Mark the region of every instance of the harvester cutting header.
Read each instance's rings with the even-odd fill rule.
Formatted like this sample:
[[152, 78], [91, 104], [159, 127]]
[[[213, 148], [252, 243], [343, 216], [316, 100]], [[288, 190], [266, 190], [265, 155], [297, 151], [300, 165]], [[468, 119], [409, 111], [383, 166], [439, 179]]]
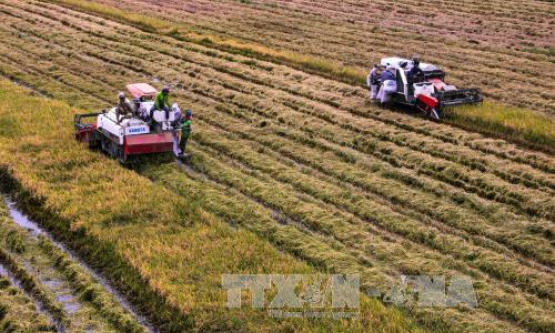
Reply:
[[[474, 104], [482, 102], [483, 98], [479, 89], [459, 89], [454, 86], [445, 83], [445, 72], [435, 65], [424, 63], [415, 58], [410, 60], [397, 57], [388, 57], [381, 60], [380, 67], [376, 64], [368, 76], [367, 83], [371, 91], [371, 100], [378, 100], [383, 104], [393, 103], [410, 106], [424, 113], [431, 118], [440, 121], [443, 110], [446, 107], [465, 104]], [[380, 69], [384, 71], [380, 74]]]
[[[187, 157], [184, 153], [186, 143], [191, 130], [191, 121], [192, 113], [189, 109], [183, 117], [177, 103], [170, 106], [169, 97], [169, 88], [165, 88], [159, 92], [153, 87], [145, 83], [129, 84], [127, 88], [133, 99], [132, 103], [126, 99], [124, 93], [119, 93], [119, 103], [116, 107], [96, 113], [82, 114], [75, 115], [76, 139], [88, 144], [90, 148], [100, 148], [109, 155], [123, 163], [131, 162], [134, 157], [147, 154], [160, 154], [173, 152], [177, 157]], [[87, 118], [97, 118], [94, 123], [82, 122]]]

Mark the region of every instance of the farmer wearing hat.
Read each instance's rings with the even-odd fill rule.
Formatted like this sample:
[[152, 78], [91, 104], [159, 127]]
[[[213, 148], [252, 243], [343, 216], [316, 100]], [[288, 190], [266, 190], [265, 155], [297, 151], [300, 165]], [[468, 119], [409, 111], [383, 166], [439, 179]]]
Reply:
[[381, 84], [380, 78], [381, 74], [380, 71], [380, 67], [376, 64], [375, 64], [370, 72], [367, 77], [367, 86], [370, 91], [370, 101], [377, 100], [377, 99], [379, 88], [380, 82]]
[[127, 118], [128, 118], [134, 114], [134, 109], [132, 105], [123, 92], [118, 93], [118, 100], [119, 100], [118, 104], [116, 108], [116, 114], [117, 122], [119, 123], [122, 119]]
[[161, 110], [165, 111], [166, 119], [168, 119], [171, 106], [170, 97], [169, 98], [170, 90], [168, 87], [164, 87], [156, 96], [155, 101], [155, 103], [151, 111], [151, 118], [154, 111]]
[[181, 129], [181, 135], [179, 143], [179, 147], [182, 156], [185, 153], [186, 145], [192, 131], [192, 111], [190, 110], [186, 110], [185, 118], [182, 122], [180, 129]]
[[381, 77], [382, 85], [380, 89], [377, 97], [380, 101], [382, 105], [388, 104], [391, 100], [392, 94], [396, 92], [397, 88], [395, 73], [395, 67], [388, 66], [382, 73]]
[[425, 81], [425, 76], [423, 71], [420, 67], [420, 60], [416, 57], [412, 59], [413, 65], [408, 74], [409, 81], [412, 83], [419, 83]]

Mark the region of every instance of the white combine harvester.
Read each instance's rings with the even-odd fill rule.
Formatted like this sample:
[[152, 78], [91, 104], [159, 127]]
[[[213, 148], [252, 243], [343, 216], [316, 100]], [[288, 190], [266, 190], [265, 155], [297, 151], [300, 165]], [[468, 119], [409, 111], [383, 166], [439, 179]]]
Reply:
[[[128, 163], [132, 161], [133, 157], [146, 154], [156, 154], [172, 152], [174, 143], [173, 132], [179, 120], [179, 113], [175, 110], [168, 112], [157, 110], [151, 113], [157, 89], [145, 83], [129, 84], [127, 88], [133, 97], [133, 114], [118, 117], [117, 107], [97, 113], [75, 115], [76, 140], [87, 143], [93, 149], [100, 148], [108, 154], [122, 163]], [[83, 123], [83, 119], [96, 117], [96, 123]]]
[[438, 121], [441, 119], [443, 110], [446, 107], [465, 104], [474, 104], [482, 102], [483, 98], [479, 89], [459, 89], [454, 86], [445, 83], [445, 72], [435, 65], [427, 63], [420, 63], [420, 68], [423, 72], [424, 76], [423, 82], [414, 83], [409, 81], [408, 74], [413, 67], [413, 61], [398, 57], [390, 57], [381, 59], [381, 65], [387, 67], [394, 67], [397, 86], [397, 91], [391, 96], [394, 103], [411, 106], [422, 112], [431, 118]]

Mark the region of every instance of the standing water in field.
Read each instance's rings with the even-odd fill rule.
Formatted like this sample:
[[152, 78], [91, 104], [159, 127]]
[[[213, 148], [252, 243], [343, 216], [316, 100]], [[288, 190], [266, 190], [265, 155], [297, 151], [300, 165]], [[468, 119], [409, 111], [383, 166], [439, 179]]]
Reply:
[[0, 276], [9, 277], [8, 274], [8, 272], [6, 268], [1, 264], [0, 265]]
[[60, 321], [55, 319], [42, 302], [36, 298], [36, 296], [26, 292], [23, 287], [21, 282], [15, 277], [14, 277], [6, 267], [0, 263], [0, 277], [3, 277], [7, 279], [12, 287], [18, 290], [19, 292], [30, 300], [34, 306], [34, 310], [36, 311], [36, 314], [44, 315], [47, 320], [57, 332], [62, 333], [65, 331]]
[[[117, 303], [142, 327], [144, 331], [151, 333], [158, 333], [158, 331], [146, 318], [140, 315], [134, 309], [130, 302], [126, 300], [124, 296], [114, 288], [103, 278], [96, 272], [87, 265], [77, 256], [71, 251], [66, 248], [62, 243], [58, 242], [45, 230], [32, 220], [25, 214], [18, 210], [15, 203], [6, 196], [3, 196], [3, 200], [8, 209], [11, 220], [16, 224], [27, 231], [32, 238], [36, 240], [43, 238], [53, 245], [60, 251], [66, 255], [72, 263], [77, 263], [79, 267], [104, 289], [106, 293], [110, 294]], [[67, 280], [63, 281], [54, 272], [54, 268], [42, 269], [39, 267], [34, 267], [35, 263], [26, 262], [24, 265], [26, 271], [30, 272], [40, 283], [55, 295], [56, 302], [62, 305], [64, 312], [70, 316], [74, 314], [80, 315], [80, 313], [86, 311], [85, 307], [90, 309], [90, 305], [82, 303], [76, 296]], [[9, 271], [0, 265], [0, 276], [4, 272], [9, 275]]]
[[[35, 236], [47, 234], [35, 223], [30, 221], [28, 217], [18, 210], [15, 205], [8, 197], [4, 197], [5, 203], [9, 210], [10, 217], [12, 218], [15, 223], [29, 231], [33, 235]], [[51, 239], [53, 242], [55, 240]]]

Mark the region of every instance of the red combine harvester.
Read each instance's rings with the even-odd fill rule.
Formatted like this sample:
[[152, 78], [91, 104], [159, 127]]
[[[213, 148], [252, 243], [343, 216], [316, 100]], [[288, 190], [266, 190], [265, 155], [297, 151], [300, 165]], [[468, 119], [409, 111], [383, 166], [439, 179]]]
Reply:
[[[157, 90], [153, 87], [145, 83], [129, 84], [127, 88], [133, 97], [134, 110], [133, 114], [118, 118], [116, 107], [96, 113], [82, 114], [75, 115], [76, 139], [87, 144], [92, 149], [101, 149], [108, 154], [122, 163], [132, 162], [134, 157], [147, 154], [158, 154], [172, 152], [174, 143], [173, 134], [179, 115], [173, 110], [168, 115], [163, 111], [157, 111], [151, 112]], [[91, 123], [82, 122], [88, 118], [96, 118], [95, 122]]]
[[484, 100], [479, 89], [458, 89], [454, 86], [445, 83], [445, 72], [438, 67], [434, 65], [426, 63], [420, 63], [420, 68], [424, 75], [424, 81], [416, 83], [410, 82], [408, 75], [413, 66], [413, 61], [407, 59], [395, 57], [381, 59], [381, 65], [387, 67], [393, 67], [395, 71], [397, 90], [392, 96], [392, 102], [413, 107], [422, 112], [431, 118], [437, 121], [441, 120], [444, 107], [466, 104], [475, 104], [480, 103]]

